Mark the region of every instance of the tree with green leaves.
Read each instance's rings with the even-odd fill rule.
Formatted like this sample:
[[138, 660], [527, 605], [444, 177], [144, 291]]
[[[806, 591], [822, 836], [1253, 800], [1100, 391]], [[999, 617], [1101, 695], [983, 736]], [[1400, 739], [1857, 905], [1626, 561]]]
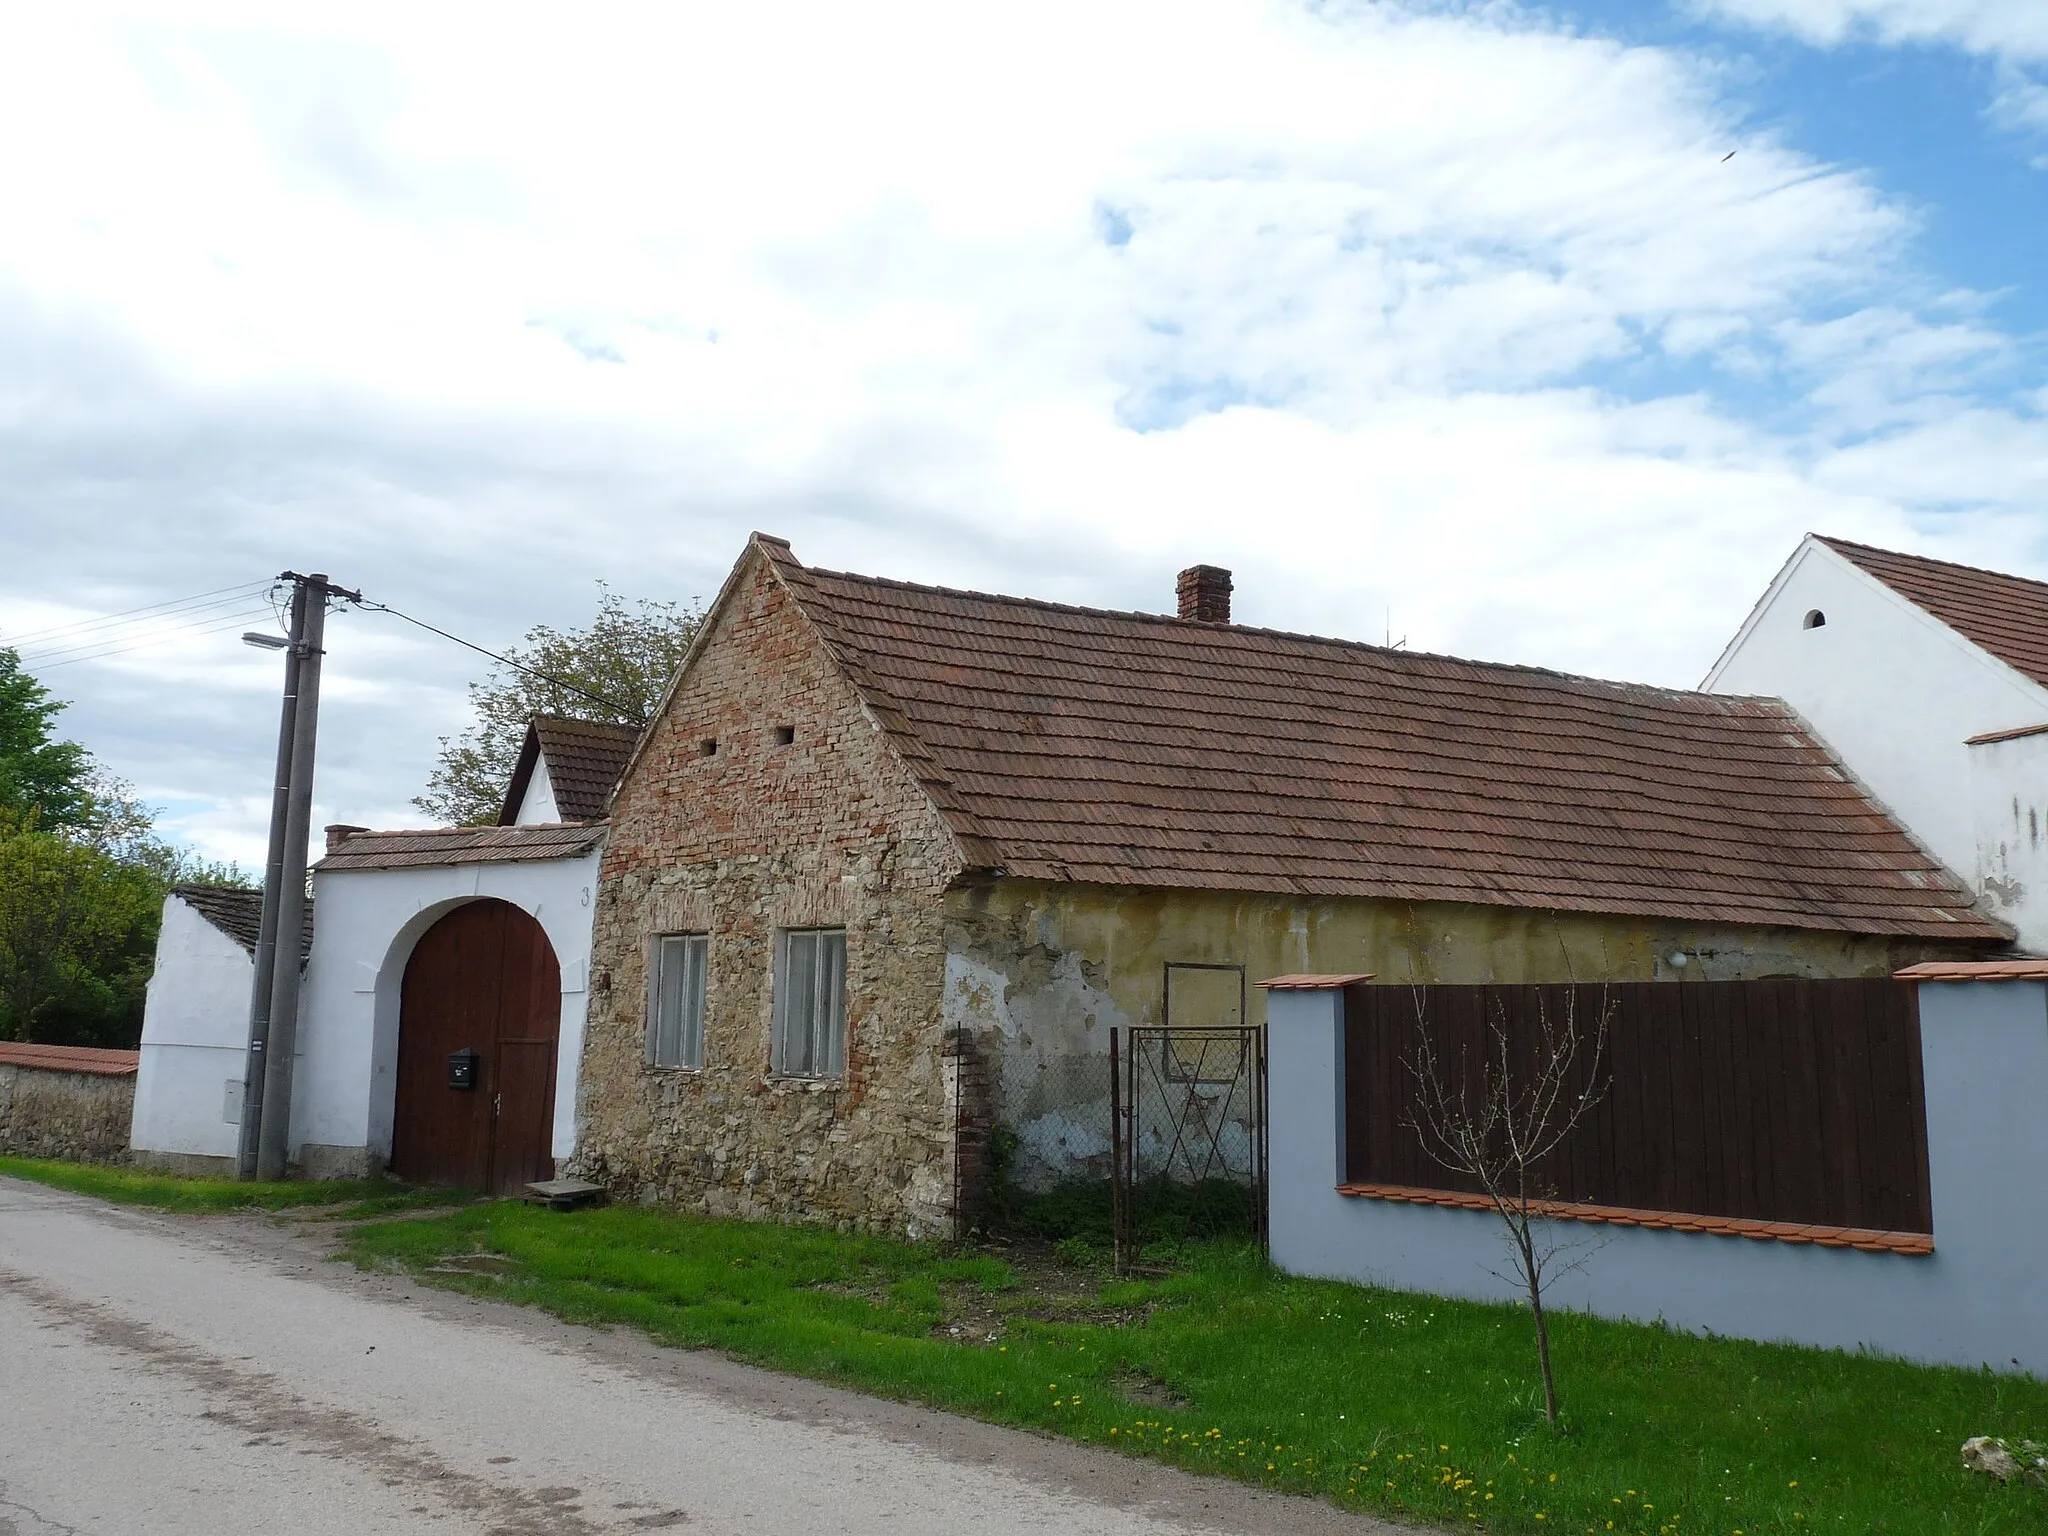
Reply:
[[543, 713], [618, 724], [639, 724], [650, 718], [703, 618], [701, 606], [639, 598], [630, 605], [601, 582], [598, 611], [588, 629], [562, 631], [543, 624], [527, 630], [524, 645], [507, 651], [511, 666], [496, 666], [485, 680], [469, 686], [475, 721], [457, 737], [441, 739], [441, 753], [427, 790], [414, 804], [448, 825], [482, 825], [496, 822], [531, 717]]
[[0, 647], [0, 812], [35, 817], [45, 828], [82, 827], [93, 818], [92, 759], [80, 744], [54, 739], [54, 721], [66, 704], [52, 698], [44, 684], [23, 669], [17, 651]]
[[33, 814], [0, 813], [0, 1038], [84, 1045], [132, 1047], [139, 1038], [143, 998], [150, 973], [167, 881], [149, 865], [125, 861], [81, 838], [41, 827]]
[[137, 1042], [164, 896], [174, 883], [251, 886], [238, 866], [201, 861], [155, 836], [150, 812], [127, 784], [104, 771], [81, 744], [56, 739], [53, 720], [65, 706], [21, 666], [17, 653], [0, 648], [0, 1039], [129, 1047]]

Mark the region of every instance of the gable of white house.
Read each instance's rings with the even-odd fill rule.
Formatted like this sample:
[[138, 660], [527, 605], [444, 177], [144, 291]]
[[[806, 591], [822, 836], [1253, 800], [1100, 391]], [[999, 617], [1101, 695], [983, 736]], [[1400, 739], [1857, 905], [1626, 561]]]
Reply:
[[2048, 722], [2048, 692], [1818, 541], [1810, 538], [1801, 545], [1701, 686], [1711, 693], [1781, 697], [1801, 714], [1855, 774], [1945, 865], [1968, 878], [1977, 868], [1977, 840], [1972, 810], [1970, 737]]
[[1989, 914], [2015, 924], [2027, 947], [2048, 946], [2048, 906], [2034, 918], [2031, 895], [2019, 901], [2000, 847], [2013, 787], [2006, 782], [2015, 753], [1987, 753], [1972, 740], [2048, 723], [2048, 691], [1811, 536], [1794, 554], [1702, 684], [1710, 693], [1779, 696], [1794, 708], [1854, 774], [1941, 862], [1974, 884]]
[[145, 1159], [176, 1164], [188, 1159], [231, 1159], [235, 1154], [253, 975], [253, 955], [174, 892], [166, 895], [154, 969], [147, 991], [130, 1144]]
[[539, 756], [512, 821], [514, 825], [556, 824], [563, 820], [554, 794], [552, 773], [543, 751]]

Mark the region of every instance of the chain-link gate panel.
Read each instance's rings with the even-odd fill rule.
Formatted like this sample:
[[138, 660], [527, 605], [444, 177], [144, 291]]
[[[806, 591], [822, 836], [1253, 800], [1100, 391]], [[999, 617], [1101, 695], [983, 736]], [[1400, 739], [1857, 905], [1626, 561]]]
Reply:
[[1241, 1026], [1145, 1026], [1111, 1031], [1113, 1213], [1118, 1272], [1129, 1272], [1149, 1235], [1207, 1236], [1229, 1231], [1251, 1232], [1263, 1247], [1266, 1237], [1267, 1179], [1265, 1060], [1263, 1029]]

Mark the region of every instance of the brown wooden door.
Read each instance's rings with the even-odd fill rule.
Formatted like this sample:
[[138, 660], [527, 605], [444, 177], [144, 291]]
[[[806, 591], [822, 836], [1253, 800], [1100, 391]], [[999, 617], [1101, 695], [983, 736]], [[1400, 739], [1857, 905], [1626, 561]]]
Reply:
[[[391, 1170], [397, 1176], [422, 1183], [456, 1185], [504, 1193], [553, 1174], [551, 1139], [560, 998], [559, 964], [539, 923], [515, 905], [482, 899], [456, 908], [422, 935], [408, 962], [402, 984], [396, 1098]], [[475, 1088], [449, 1087], [449, 1057], [465, 1047], [480, 1054]]]

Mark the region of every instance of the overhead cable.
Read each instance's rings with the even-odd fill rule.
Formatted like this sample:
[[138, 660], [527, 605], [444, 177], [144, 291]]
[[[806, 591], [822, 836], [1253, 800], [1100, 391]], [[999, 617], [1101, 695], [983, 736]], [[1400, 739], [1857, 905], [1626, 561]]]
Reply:
[[573, 682], [514, 660], [382, 603], [360, 601], [355, 605], [365, 610], [386, 613], [478, 653], [500, 664], [575, 693], [612, 711], [633, 724], [646, 725], [646, 717], [636, 710]]
[[272, 584], [268, 581], [257, 581], [195, 594], [106, 615], [96, 616], [10, 636], [0, 636], [0, 643], [15, 650], [25, 646], [37, 648], [59, 644], [74, 632], [146, 622], [184, 611], [192, 611], [239, 602], [260, 592]]

